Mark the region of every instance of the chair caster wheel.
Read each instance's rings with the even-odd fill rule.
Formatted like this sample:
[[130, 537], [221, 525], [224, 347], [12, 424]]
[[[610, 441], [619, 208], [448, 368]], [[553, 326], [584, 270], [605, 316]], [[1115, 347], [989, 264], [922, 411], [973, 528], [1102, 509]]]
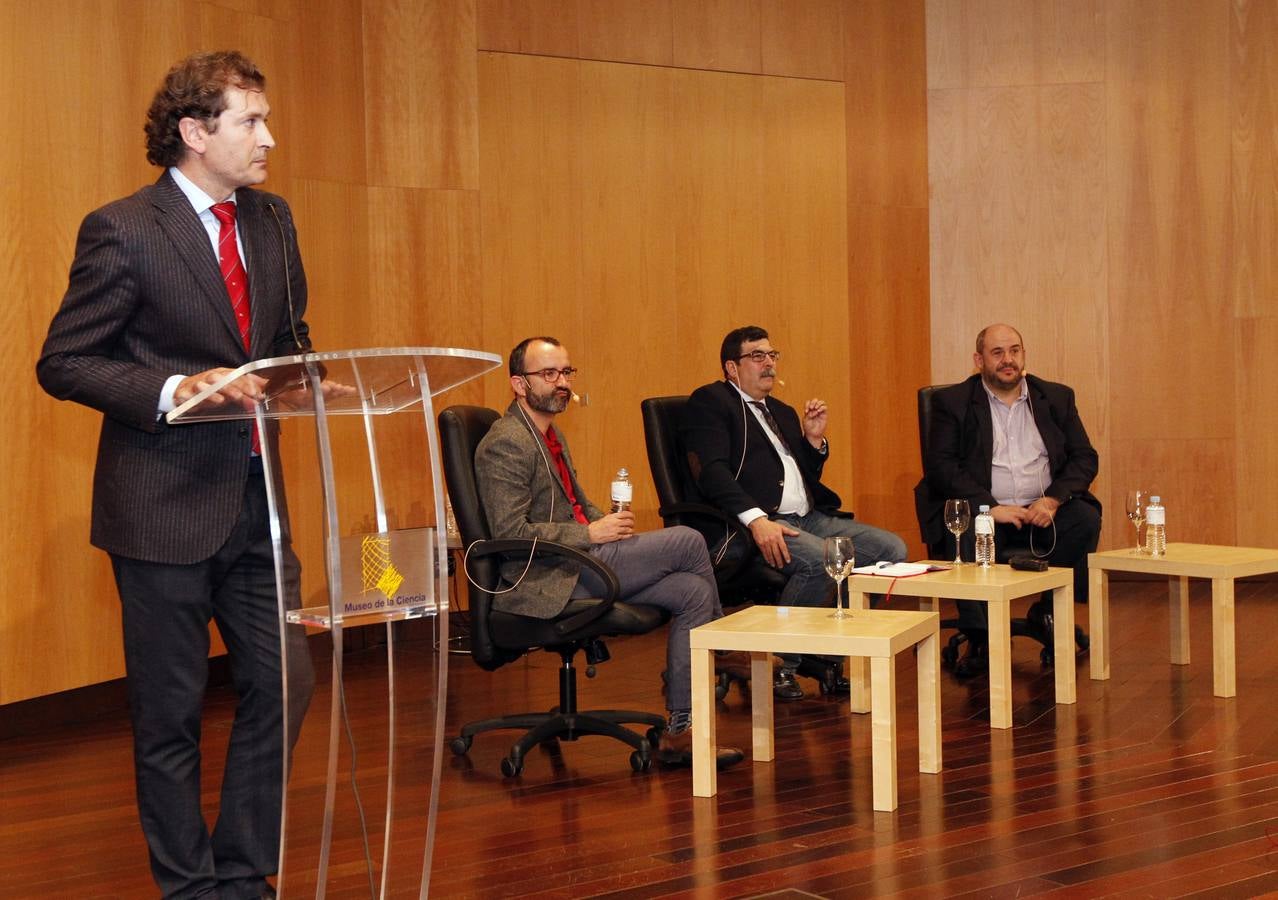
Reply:
[[504, 777], [515, 777], [521, 774], [523, 769], [523, 763], [522, 759], [517, 759], [508, 756], [502, 759], [501, 764], [501, 770]]
[[663, 729], [657, 726], [654, 726], [649, 728], [645, 734], [645, 737], [648, 742], [651, 752], [655, 752], [658, 748]]
[[450, 743], [450, 748], [453, 754], [457, 756], [463, 756], [467, 753], [471, 746], [473, 741], [473, 737], [464, 736], [460, 736], [453, 739]]
[[632, 770], [637, 773], [648, 771], [651, 767], [651, 755], [645, 755], [640, 751], [636, 750], [630, 754], [629, 760]]

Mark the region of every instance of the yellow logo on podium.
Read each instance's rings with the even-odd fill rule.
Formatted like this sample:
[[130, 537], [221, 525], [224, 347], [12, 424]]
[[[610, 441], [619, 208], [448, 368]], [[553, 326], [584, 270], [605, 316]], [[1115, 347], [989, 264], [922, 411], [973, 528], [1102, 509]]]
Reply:
[[404, 580], [403, 576], [394, 565], [390, 557], [390, 538], [373, 534], [363, 537], [361, 550], [363, 592], [367, 593], [375, 589], [380, 591], [388, 600], [393, 600]]

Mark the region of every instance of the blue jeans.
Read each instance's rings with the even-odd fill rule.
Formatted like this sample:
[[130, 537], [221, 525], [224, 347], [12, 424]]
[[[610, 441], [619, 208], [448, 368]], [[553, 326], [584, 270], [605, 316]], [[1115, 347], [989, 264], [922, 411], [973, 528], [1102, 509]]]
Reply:
[[[655, 606], [671, 613], [667, 647], [667, 708], [671, 711], [691, 709], [690, 629], [722, 617], [717, 586], [704, 540], [698, 532], [682, 525], [638, 534], [631, 538], [592, 546], [590, 553], [615, 572], [620, 586], [620, 600], [628, 603]], [[599, 596], [604, 586], [592, 571], [583, 568], [573, 597]]]
[[[824, 571], [824, 541], [826, 537], [847, 536], [853, 539], [856, 564], [861, 565], [882, 561], [900, 562], [906, 560], [907, 546], [898, 535], [852, 519], [833, 516], [813, 509], [805, 516], [783, 515], [773, 518], [801, 533], [785, 537], [791, 560], [779, 570], [790, 578], [777, 601], [778, 605], [815, 607], [834, 606], [835, 583]], [[739, 555], [745, 551], [736, 541], [730, 541], [726, 553], [728, 559]], [[787, 666], [797, 665], [797, 657], [781, 655]]]

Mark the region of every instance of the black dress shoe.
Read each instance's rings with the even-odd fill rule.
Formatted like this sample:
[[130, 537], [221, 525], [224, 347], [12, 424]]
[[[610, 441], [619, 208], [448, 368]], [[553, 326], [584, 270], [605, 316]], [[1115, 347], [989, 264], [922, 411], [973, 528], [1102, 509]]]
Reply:
[[790, 701], [802, 700], [805, 695], [804, 691], [797, 683], [793, 674], [779, 669], [774, 677], [773, 690], [775, 700]]
[[[662, 732], [656, 752], [657, 761], [663, 766], [673, 768], [690, 767], [692, 763], [692, 729], [688, 728], [676, 734], [671, 734], [667, 731]], [[744, 760], [744, 753], [739, 748], [719, 747], [716, 753], [716, 769], [723, 770]]]
[[974, 641], [970, 639], [966, 642], [964, 655], [957, 662], [954, 668], [955, 676], [962, 680], [987, 673], [989, 667], [987, 642], [981, 641]]
[[849, 681], [843, 675], [843, 659], [839, 657], [831, 657], [812, 655], [804, 655], [797, 670], [798, 674], [815, 679], [822, 695], [846, 695], [850, 693]]
[[1034, 603], [1027, 612], [1026, 617], [1027, 623], [1038, 632], [1039, 638], [1044, 645], [1049, 647], [1053, 646], [1054, 638], [1054, 616], [1052, 606], [1040, 600]]

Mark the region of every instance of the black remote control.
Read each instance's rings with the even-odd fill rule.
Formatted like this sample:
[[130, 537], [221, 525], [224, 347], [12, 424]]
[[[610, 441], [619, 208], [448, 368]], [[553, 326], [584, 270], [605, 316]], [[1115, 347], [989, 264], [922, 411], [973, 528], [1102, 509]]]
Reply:
[[1038, 572], [1046, 571], [1048, 568], [1048, 564], [1046, 560], [1037, 558], [1031, 555], [1022, 554], [1010, 557], [1008, 561], [1009, 566], [1016, 570]]

